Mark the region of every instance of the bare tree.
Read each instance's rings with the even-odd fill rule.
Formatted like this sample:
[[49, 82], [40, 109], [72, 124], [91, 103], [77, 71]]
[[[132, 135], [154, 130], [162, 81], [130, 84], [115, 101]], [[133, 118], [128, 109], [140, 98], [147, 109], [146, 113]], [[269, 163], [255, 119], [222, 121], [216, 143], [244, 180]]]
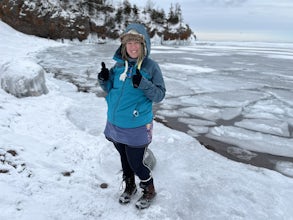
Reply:
[[154, 8], [155, 4], [152, 0], [147, 0], [145, 8], [145, 11], [150, 11]]

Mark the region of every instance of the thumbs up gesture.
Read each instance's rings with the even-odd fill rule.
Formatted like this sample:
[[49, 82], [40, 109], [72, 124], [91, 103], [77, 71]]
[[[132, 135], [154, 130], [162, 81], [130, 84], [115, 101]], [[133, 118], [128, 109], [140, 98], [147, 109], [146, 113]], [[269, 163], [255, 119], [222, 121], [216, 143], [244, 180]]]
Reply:
[[142, 78], [142, 76], [139, 70], [137, 69], [136, 68], [136, 73], [137, 74], [133, 75], [132, 79], [134, 88], [138, 88]]
[[109, 78], [109, 71], [107, 67], [106, 69], [106, 66], [104, 62], [102, 62], [101, 65], [102, 66], [101, 70], [98, 75], [98, 79], [100, 80], [107, 81]]

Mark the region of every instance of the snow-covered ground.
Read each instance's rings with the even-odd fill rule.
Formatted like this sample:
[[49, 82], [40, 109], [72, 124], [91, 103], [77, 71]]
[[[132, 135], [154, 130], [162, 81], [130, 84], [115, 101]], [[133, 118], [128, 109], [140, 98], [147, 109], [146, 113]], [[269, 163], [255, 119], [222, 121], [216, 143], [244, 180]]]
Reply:
[[[103, 133], [106, 111], [106, 105], [104, 99], [92, 93], [77, 92], [77, 88], [71, 83], [59, 80], [52, 76], [56, 73], [47, 72], [46, 77], [46, 85], [49, 91], [46, 95], [23, 98], [17, 98], [0, 89], [0, 219], [38, 219], [42, 220], [61, 219], [87, 220], [92, 219], [257, 219], [292, 219], [293, 187], [293, 179], [274, 171], [232, 161], [208, 150], [187, 134], [168, 128], [159, 123], [154, 123], [154, 140], [150, 147], [156, 156], [157, 164], [153, 172], [158, 195], [153, 205], [147, 210], [137, 211], [133, 203], [122, 207], [117, 200], [120, 192], [121, 175], [119, 157], [113, 146], [105, 140]], [[281, 70], [274, 74], [274, 64], [282, 63], [282, 59], [292, 59], [292, 50], [282, 45], [275, 45], [275, 49], [263, 47], [263, 57], [271, 57], [276, 60], [266, 74], [246, 71], [243, 78], [232, 77], [239, 69], [228, 69], [219, 76], [215, 58], [213, 67], [195, 57], [185, 55], [203, 53], [207, 56], [214, 57], [214, 50], [223, 50], [220, 57], [228, 55], [228, 51], [235, 50], [252, 58], [260, 52], [254, 46], [242, 44], [229, 46], [220, 44], [212, 45], [206, 44], [201, 46], [188, 48], [156, 47], [153, 54], [159, 62], [164, 72], [168, 91], [167, 97], [161, 108], [160, 118], [173, 114], [184, 122], [184, 115], [200, 115], [201, 121], [190, 121], [190, 127], [193, 132], [209, 129], [219, 118], [227, 120], [234, 116], [245, 113], [245, 119], [238, 122], [237, 127], [232, 126], [214, 127], [207, 133], [214, 138], [220, 137], [239, 141], [239, 137], [243, 137], [241, 144], [248, 134], [245, 128], [250, 128], [257, 124], [257, 129], [272, 135], [258, 134], [258, 146], [263, 147], [262, 142], [271, 144], [269, 150], [276, 154], [292, 156], [292, 131], [286, 129], [286, 124], [292, 127], [292, 103], [290, 94], [292, 77], [290, 72]], [[80, 58], [80, 63], [71, 62], [72, 70], [76, 68], [77, 76], [80, 65], [88, 65], [78, 53], [72, 53], [64, 50], [65, 45], [16, 32], [0, 21], [0, 67], [14, 59], [22, 60], [27, 57], [40, 63], [40, 57], [44, 58], [42, 65], [46, 66], [45, 57], [38, 52], [49, 47], [61, 47], [61, 53], [55, 59], [64, 60], [63, 66], [68, 65], [69, 53]], [[92, 69], [98, 68], [101, 59], [111, 65], [112, 50], [97, 50], [97, 56], [87, 68], [88, 79]], [[268, 78], [277, 85], [273, 92], [266, 92], [271, 85], [266, 86], [260, 91], [256, 85]], [[256, 62], [245, 63], [239, 58], [239, 66], [245, 70], [257, 66]], [[187, 61], [182, 64], [168, 64], [180, 56]], [[185, 111], [176, 112], [172, 110], [174, 106], [183, 106]], [[292, 173], [292, 165], [285, 164], [283, 168]], [[101, 183], [108, 183], [108, 188], [101, 188]], [[191, 90], [200, 96], [189, 96]], [[216, 78], [208, 77], [203, 77], [207, 74], [213, 74]], [[84, 76], [78, 77], [77, 81], [85, 80]], [[267, 99], [270, 94], [277, 100]], [[192, 74], [196, 74], [195, 80], [191, 80]], [[232, 87], [241, 88], [235, 92]], [[81, 54], [84, 46], [80, 45]], [[281, 146], [272, 147], [275, 143]], [[55, 62], [58, 69], [59, 62]], [[290, 66], [283, 67], [289, 70]], [[256, 116], [263, 115], [262, 119]], [[226, 95], [231, 95], [229, 100]]]
[[[165, 101], [161, 104], [155, 105], [156, 115], [158, 119], [174, 129], [182, 131], [191, 135], [206, 145], [225, 156], [234, 160], [252, 164], [276, 170], [288, 176], [293, 176], [293, 103], [291, 97], [293, 97], [293, 78], [291, 69], [293, 56], [293, 44], [251, 43], [239, 43], [227, 42], [223, 43], [200, 42], [193, 46], [181, 47], [154, 46], [151, 55], [159, 62], [166, 80], [167, 94]], [[96, 86], [97, 73], [100, 69], [100, 61], [105, 61], [108, 66], [113, 65], [112, 57], [113, 51], [118, 45], [107, 44], [101, 45], [83, 44], [50, 48], [37, 54], [38, 61], [47, 71], [55, 74], [58, 78], [72, 82], [77, 85], [80, 91], [89, 91], [101, 94], [100, 88]]]

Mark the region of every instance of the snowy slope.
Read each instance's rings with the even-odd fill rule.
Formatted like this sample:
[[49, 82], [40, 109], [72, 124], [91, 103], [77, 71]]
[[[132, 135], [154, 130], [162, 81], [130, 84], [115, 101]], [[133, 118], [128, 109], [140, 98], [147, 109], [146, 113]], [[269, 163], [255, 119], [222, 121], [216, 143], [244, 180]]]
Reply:
[[[47, 72], [46, 79], [49, 94], [40, 96], [18, 99], [0, 90], [0, 170], [5, 171], [0, 173], [0, 219], [37, 219], [41, 220], [58, 219], [74, 219], [78, 220], [99, 219], [257, 219], [292, 219], [293, 183], [292, 179], [273, 171], [233, 162], [203, 147], [194, 139], [183, 133], [175, 131], [155, 122], [154, 129], [154, 140], [150, 147], [157, 158], [157, 164], [153, 173], [158, 194], [154, 204], [149, 209], [141, 211], [136, 210], [133, 203], [122, 207], [118, 202], [119, 190], [121, 182], [121, 174], [118, 154], [110, 143], [106, 141], [102, 133], [105, 124], [106, 106], [104, 99], [88, 93], [78, 93], [73, 85], [55, 79]], [[12, 58], [33, 57], [34, 52], [52, 46], [57, 46], [55, 42], [24, 35], [16, 32], [0, 21], [0, 66]], [[107, 183], [109, 188], [103, 189], [99, 186], [103, 183]]]

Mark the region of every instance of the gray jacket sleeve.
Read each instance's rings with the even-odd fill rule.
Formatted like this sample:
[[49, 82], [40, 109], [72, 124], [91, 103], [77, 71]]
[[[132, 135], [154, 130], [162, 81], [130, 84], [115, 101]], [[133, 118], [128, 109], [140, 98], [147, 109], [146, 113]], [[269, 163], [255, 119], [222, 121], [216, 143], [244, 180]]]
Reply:
[[159, 102], [163, 100], [164, 99], [166, 90], [164, 80], [159, 66], [156, 62], [152, 61], [150, 66], [152, 66], [150, 68], [146, 68], [145, 71], [151, 76], [151, 80], [149, 80], [143, 77], [138, 88], [143, 90], [146, 97], [152, 101], [155, 102]]

